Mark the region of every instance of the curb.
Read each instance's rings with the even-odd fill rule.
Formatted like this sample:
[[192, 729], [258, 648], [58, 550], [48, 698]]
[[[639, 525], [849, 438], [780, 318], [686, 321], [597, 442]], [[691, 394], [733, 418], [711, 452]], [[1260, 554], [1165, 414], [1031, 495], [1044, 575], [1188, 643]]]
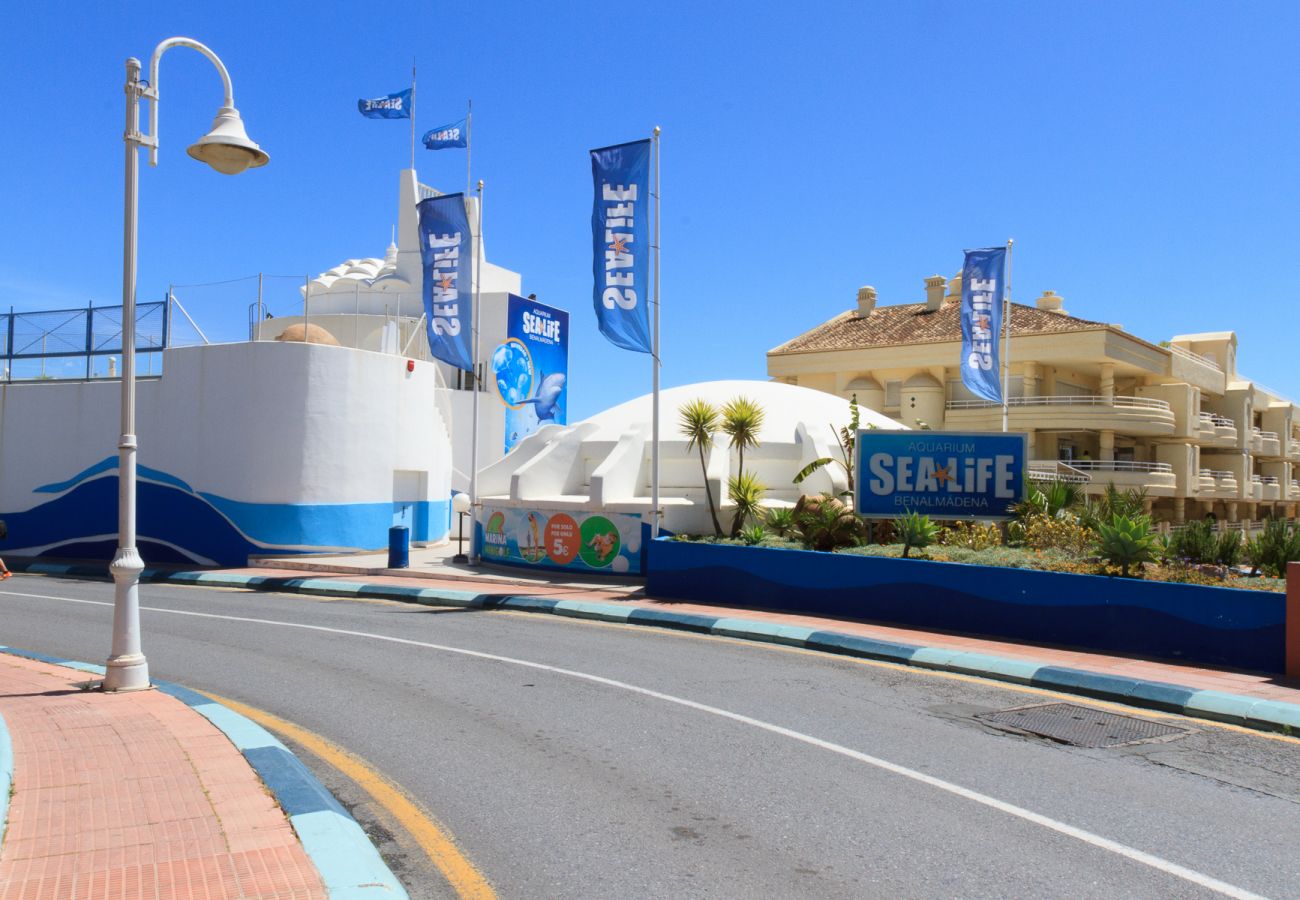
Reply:
[[[606, 602], [567, 600], [519, 595], [495, 595], [450, 589], [374, 584], [333, 579], [238, 575], [214, 571], [172, 571], [145, 568], [141, 579], [156, 583], [230, 587], [321, 596], [375, 598], [434, 605], [529, 612], [672, 629], [797, 647], [816, 651], [987, 678], [1148, 709], [1223, 722], [1262, 731], [1300, 734], [1300, 705], [1154, 681], [1133, 679], [973, 652], [884, 641], [838, 632], [731, 617], [676, 613]], [[43, 574], [105, 578], [103, 566], [39, 563], [12, 566], [15, 570]]]
[[[152, 686], [186, 704], [217, 727], [236, 746], [283, 809], [308, 856], [317, 869], [330, 899], [374, 898], [379, 892], [394, 898], [408, 898], [408, 894], [381, 857], [359, 824], [296, 756], [260, 725], [195, 691], [170, 682], [154, 681]], [[105, 667], [0, 645], [2, 652], [103, 676]], [[0, 719], [0, 816], [7, 805], [8, 787], [4, 782], [7, 735]], [[12, 758], [10, 754], [9, 770], [12, 774]]]
[[10, 795], [14, 774], [14, 759], [11, 741], [4, 718], [0, 715], [0, 845], [2, 845], [7, 828], [7, 818]]

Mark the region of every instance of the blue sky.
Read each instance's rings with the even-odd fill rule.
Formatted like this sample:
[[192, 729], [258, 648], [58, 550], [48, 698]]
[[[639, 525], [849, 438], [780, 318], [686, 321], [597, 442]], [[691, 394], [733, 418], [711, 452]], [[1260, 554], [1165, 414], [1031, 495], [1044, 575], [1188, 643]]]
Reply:
[[[187, 159], [184, 148], [207, 129], [221, 97], [215, 72], [192, 51], [174, 50], [163, 59], [160, 166], [141, 169], [140, 298], [162, 297], [168, 283], [220, 281], [258, 273], [317, 273], [350, 256], [382, 255], [394, 220], [398, 172], [410, 160], [407, 123], [362, 119], [354, 102], [402, 88], [419, 60], [419, 129], [455, 120], [474, 97], [474, 176], [486, 181], [486, 246], [490, 260], [523, 273], [525, 291], [572, 312], [571, 421], [649, 390], [649, 362], [608, 345], [596, 330], [591, 298], [589, 149], [664, 130], [664, 385], [728, 377], [765, 378], [764, 351], [852, 306], [859, 285], [874, 284], [882, 304], [920, 301], [924, 276], [957, 272], [962, 249], [1015, 239], [1014, 292], [1020, 302], [1054, 289], [1074, 315], [1117, 323], [1154, 342], [1184, 331], [1237, 330], [1243, 372], [1300, 400], [1300, 370], [1294, 365], [1300, 197], [1296, 158], [1300, 73], [1294, 62], [1300, 5], [1292, 3], [622, 3], [90, 3], [83, 0], [9, 17], [0, 45], [12, 76], [13, 135], [0, 152], [0, 304], [27, 310], [120, 299], [124, 60], [177, 33], [203, 40], [225, 60], [248, 131], [272, 154], [269, 167], [229, 179]], [[246, 332], [247, 288], [197, 293], [191, 311], [211, 337], [235, 339]], [[464, 154], [417, 150], [421, 180], [452, 191], [464, 186]]]

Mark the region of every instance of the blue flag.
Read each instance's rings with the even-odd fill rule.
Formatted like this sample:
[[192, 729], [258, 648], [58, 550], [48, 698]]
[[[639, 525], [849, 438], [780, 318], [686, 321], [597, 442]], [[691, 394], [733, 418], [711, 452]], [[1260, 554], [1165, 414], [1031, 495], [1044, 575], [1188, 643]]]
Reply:
[[1005, 287], [1006, 246], [966, 251], [962, 277], [961, 319], [962, 335], [961, 373], [964, 385], [973, 393], [992, 402], [1001, 403], [1003, 399], [999, 361], [999, 336], [1001, 332]]
[[594, 247], [594, 305], [600, 332], [618, 347], [639, 352], [652, 352], [648, 313], [648, 263], [650, 234], [648, 228], [650, 139], [591, 151], [594, 186], [594, 200], [592, 220]]
[[379, 98], [358, 100], [358, 108], [361, 114], [369, 118], [400, 119], [410, 118], [412, 93], [411, 88]]
[[417, 206], [423, 274], [423, 299], [429, 345], [433, 356], [463, 370], [471, 371], [473, 367], [472, 344], [472, 237], [466, 212], [464, 193], [457, 193], [421, 200]]
[[426, 149], [435, 150], [453, 148], [466, 148], [468, 135], [467, 118], [460, 121], [432, 129], [423, 136], [422, 140]]

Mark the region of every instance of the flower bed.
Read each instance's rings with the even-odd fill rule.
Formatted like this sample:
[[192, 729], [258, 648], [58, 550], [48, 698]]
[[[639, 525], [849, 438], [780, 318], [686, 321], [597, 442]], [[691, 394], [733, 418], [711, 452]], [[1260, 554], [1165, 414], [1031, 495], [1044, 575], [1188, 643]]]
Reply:
[[648, 544], [647, 593], [660, 598], [853, 618], [916, 627], [1249, 670], [1282, 673], [1285, 659], [1285, 595], [1273, 592], [1014, 568], [765, 547], [660, 539]]

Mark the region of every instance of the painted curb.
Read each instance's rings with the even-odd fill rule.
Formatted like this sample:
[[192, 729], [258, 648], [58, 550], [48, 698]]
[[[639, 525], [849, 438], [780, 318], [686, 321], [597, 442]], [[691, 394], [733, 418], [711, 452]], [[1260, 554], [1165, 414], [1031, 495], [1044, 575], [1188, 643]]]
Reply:
[[7, 818], [11, 788], [13, 784], [14, 770], [14, 759], [11, 739], [4, 718], [0, 714], [0, 845], [2, 845], [7, 828]]
[[[1201, 690], [1164, 682], [1140, 680], [972, 652], [883, 641], [858, 635], [721, 616], [677, 613], [604, 601], [594, 602], [525, 596], [484, 594], [444, 588], [421, 588], [307, 577], [251, 576], [212, 571], [169, 571], [146, 568], [141, 579], [157, 583], [229, 587], [324, 596], [361, 597], [436, 605], [531, 612], [673, 629], [797, 647], [816, 651], [969, 675], [1198, 718], [1220, 721], [1257, 730], [1287, 733], [1300, 732], [1300, 705], [1208, 690]], [[43, 563], [13, 565], [14, 570], [43, 574], [106, 578], [104, 567]]]
[[[389, 896], [401, 900], [409, 895], [385, 863], [359, 824], [296, 756], [260, 725], [203, 695], [171, 682], [154, 681], [152, 686], [184, 703], [209, 721], [231, 740], [281, 806], [306, 852], [319, 873], [329, 897], [349, 900]], [[105, 667], [0, 645], [2, 652], [103, 676]], [[3, 781], [7, 735], [0, 720], [0, 809], [3, 814], [9, 790]]]

